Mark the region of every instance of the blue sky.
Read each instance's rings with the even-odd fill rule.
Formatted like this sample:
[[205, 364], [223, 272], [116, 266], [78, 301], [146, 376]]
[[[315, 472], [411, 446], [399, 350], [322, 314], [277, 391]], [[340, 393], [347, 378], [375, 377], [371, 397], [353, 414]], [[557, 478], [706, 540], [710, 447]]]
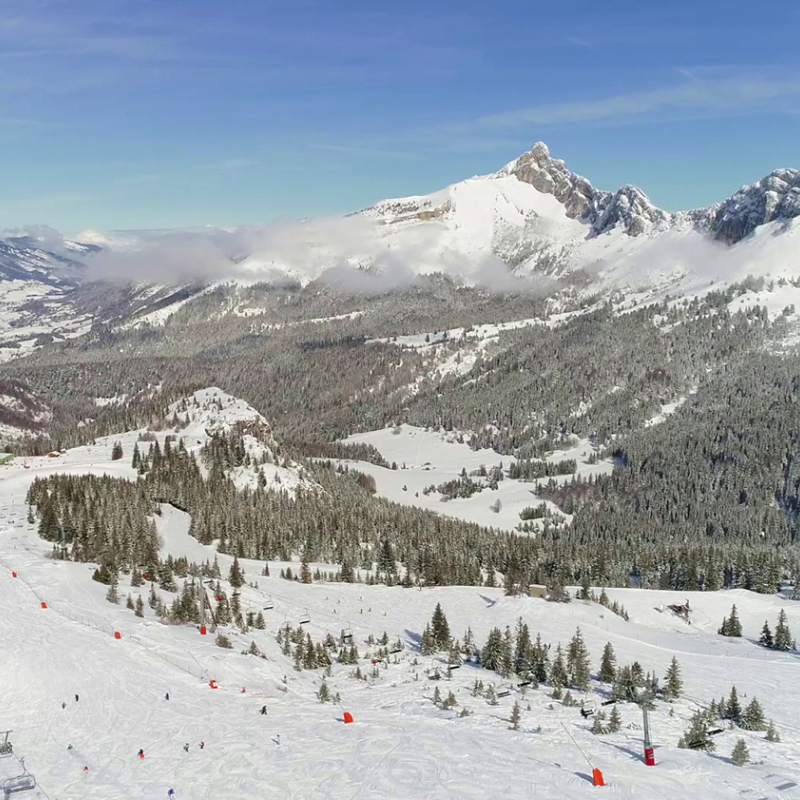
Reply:
[[600, 188], [613, 189], [624, 183], [638, 183], [656, 203], [671, 210], [708, 204], [780, 166], [800, 166], [800, 55], [796, 46], [800, 6], [795, 0], [759, 4], [729, 0], [651, 2], [563, 0], [527, 2], [332, 0], [4, 0], [0, 7], [0, 229], [44, 222], [71, 233], [86, 227], [105, 229], [245, 224], [354, 210], [382, 198], [427, 192], [472, 175], [494, 171], [539, 140]]

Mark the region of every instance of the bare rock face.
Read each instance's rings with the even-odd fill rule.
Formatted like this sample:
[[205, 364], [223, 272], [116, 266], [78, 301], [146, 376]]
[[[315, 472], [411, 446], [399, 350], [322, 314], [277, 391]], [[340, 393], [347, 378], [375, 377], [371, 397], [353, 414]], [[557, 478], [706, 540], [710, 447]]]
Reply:
[[670, 215], [654, 206], [639, 188], [632, 186], [625, 186], [615, 193], [598, 190], [585, 178], [570, 171], [564, 161], [552, 158], [546, 144], [538, 142], [528, 151], [505, 168], [504, 173], [515, 175], [518, 180], [530, 184], [540, 192], [551, 194], [565, 206], [567, 216], [591, 225], [590, 236], [598, 236], [619, 226], [632, 237], [649, 232], [655, 227], [669, 224]]
[[551, 194], [564, 205], [570, 218], [591, 223], [598, 217], [598, 204], [608, 193], [595, 189], [588, 180], [570, 171], [563, 160], [552, 158], [548, 148], [543, 142], [537, 142], [530, 151], [524, 154], [506, 167], [505, 173], [515, 175], [520, 181], [530, 184], [540, 192]]
[[777, 221], [788, 221], [800, 216], [800, 171], [793, 169], [778, 169], [756, 183], [743, 187], [728, 199], [707, 209], [694, 212], [697, 226], [711, 235], [714, 239], [730, 244], [734, 244], [751, 234], [758, 226]]

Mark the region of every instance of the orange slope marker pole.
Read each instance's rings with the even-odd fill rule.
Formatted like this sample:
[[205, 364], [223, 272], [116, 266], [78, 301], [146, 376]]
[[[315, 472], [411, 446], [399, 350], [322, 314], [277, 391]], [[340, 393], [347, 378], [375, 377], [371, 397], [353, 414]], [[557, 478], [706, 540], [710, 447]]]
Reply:
[[584, 751], [580, 747], [565, 725], [561, 723], [562, 726], [576, 748], [586, 760], [592, 770], [593, 786], [605, 786], [603, 774], [600, 769], [596, 768], [592, 763]]

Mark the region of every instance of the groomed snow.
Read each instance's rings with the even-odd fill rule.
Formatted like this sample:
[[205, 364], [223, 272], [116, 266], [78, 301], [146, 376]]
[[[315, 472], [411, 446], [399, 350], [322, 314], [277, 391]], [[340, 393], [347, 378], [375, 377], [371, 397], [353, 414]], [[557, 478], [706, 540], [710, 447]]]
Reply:
[[[747, 640], [724, 640], [713, 632], [734, 601], [738, 606], [746, 637], [755, 637], [764, 619], [786, 609], [792, 628], [800, 628], [800, 604], [740, 591], [690, 595], [695, 624], [689, 626], [659, 606], [686, 599], [677, 593], [614, 589], [608, 594], [623, 603], [632, 618], [628, 623], [598, 605], [577, 602], [562, 606], [528, 598], [506, 598], [498, 588], [452, 587], [421, 590], [345, 584], [302, 584], [278, 579], [279, 564], [271, 564], [272, 578], [260, 576], [262, 563], [242, 561], [248, 580], [259, 585], [242, 588], [242, 607], [260, 609], [271, 599], [266, 631], [230, 635], [235, 648], [223, 651], [191, 626], [161, 626], [147, 607], [143, 620], [104, 599], [105, 587], [90, 580], [93, 566], [48, 560], [48, 546], [27, 526], [21, 486], [0, 478], [0, 624], [3, 724], [13, 730], [14, 748], [41, 786], [27, 797], [66, 800], [134, 800], [166, 797], [170, 788], [182, 799], [229, 798], [470, 798], [529, 797], [574, 800], [595, 795], [588, 765], [569, 737], [604, 774], [611, 796], [709, 800], [793, 797], [800, 779], [800, 729], [796, 721], [799, 693], [797, 657], [765, 651]], [[688, 698], [671, 706], [660, 702], [650, 716], [658, 766], [649, 769], [642, 763], [641, 714], [634, 705], [619, 705], [624, 727], [618, 734], [594, 737], [577, 710], [551, 700], [545, 687], [522, 694], [517, 688], [493, 707], [470, 693], [476, 677], [499, 688], [507, 685], [498, 676], [466, 666], [438, 684], [443, 696], [452, 690], [459, 706], [450, 712], [435, 708], [430, 700], [434, 687], [425, 674], [439, 661], [416, 655], [413, 643], [440, 602], [456, 636], [470, 627], [481, 645], [492, 627], [513, 626], [520, 616], [549, 643], [565, 642], [580, 625], [596, 668], [604, 642], [611, 640], [621, 663], [636, 659], [662, 676], [674, 653], [682, 664]], [[406, 641], [406, 650], [373, 673], [368, 659], [360, 663], [368, 681], [353, 680], [350, 667], [334, 666], [328, 685], [342, 696], [342, 707], [316, 702], [321, 671], [295, 672], [273, 638], [279, 625], [296, 623], [306, 609], [312, 619], [305, 628], [316, 641], [349, 626], [361, 655], [369, 650], [364, 639], [384, 633]], [[768, 744], [761, 734], [736, 731], [718, 734], [716, 756], [678, 749], [675, 744], [698, 704], [727, 693], [734, 681], [745, 703], [756, 694], [782, 735], [782, 744]], [[167, 552], [200, 560], [216, 554], [188, 537], [186, 514], [171, 510], [159, 521]], [[729, 752], [738, 737], [745, 737], [754, 763], [742, 770], [729, 764]], [[509, 731], [508, 717], [515, 699], [522, 708], [521, 730]], [[0, 776], [19, 774], [18, 762], [0, 758]], [[253, 640], [268, 659], [239, 654]], [[355, 716], [353, 725], [341, 724], [344, 709]], [[225, 575], [231, 558], [219, 555], [219, 565]], [[462, 706], [473, 714], [459, 719]]]

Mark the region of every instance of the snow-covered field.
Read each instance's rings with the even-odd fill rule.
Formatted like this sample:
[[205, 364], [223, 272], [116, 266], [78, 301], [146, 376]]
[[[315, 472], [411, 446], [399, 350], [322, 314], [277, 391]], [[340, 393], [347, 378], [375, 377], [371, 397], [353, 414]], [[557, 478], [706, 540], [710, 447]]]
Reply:
[[[57, 800], [130, 800], [175, 797], [196, 800], [224, 798], [514, 798], [573, 799], [607, 793], [616, 797], [713, 800], [800, 797], [800, 661], [796, 655], [764, 650], [753, 642], [766, 618], [772, 625], [783, 608], [795, 636], [800, 630], [800, 603], [738, 591], [692, 594], [692, 626], [660, 607], [687, 599], [682, 593], [608, 590], [628, 610], [630, 622], [593, 603], [550, 604], [541, 599], [504, 597], [501, 589], [473, 587], [413, 588], [320, 583], [305, 585], [278, 577], [283, 563], [270, 562], [270, 577], [262, 576], [263, 562], [241, 561], [249, 583], [241, 589], [241, 607], [264, 613], [267, 629], [228, 633], [234, 649], [223, 650], [194, 626], [164, 626], [146, 606], [143, 619], [105, 599], [106, 587], [92, 580], [93, 565], [50, 560], [50, 547], [27, 521], [26, 491], [34, 477], [60, 472], [112, 474], [133, 479], [130, 455], [137, 432], [50, 457], [18, 459], [0, 470], [0, 729], [11, 729], [14, 753], [36, 777], [40, 788], [18, 797]], [[641, 711], [635, 706], [621, 703], [622, 731], [595, 737], [578, 711], [553, 700], [547, 687], [523, 691], [513, 682], [496, 707], [471, 692], [476, 678], [501, 690], [509, 683], [468, 663], [437, 683], [426, 677], [442, 660], [419, 655], [417, 642], [437, 603], [442, 605], [455, 637], [470, 629], [481, 646], [492, 628], [514, 627], [520, 617], [549, 644], [566, 643], [580, 625], [596, 672], [604, 643], [611, 641], [621, 664], [635, 660], [662, 677], [674, 654], [682, 665], [686, 697], [674, 704], [659, 702], [651, 715], [657, 767], [645, 767], [642, 757]], [[499, 459], [405, 425], [398, 436], [389, 430], [361, 436], [407, 469], [374, 473], [379, 486], [390, 475], [421, 486]], [[756, 695], [780, 732], [782, 743], [767, 743], [760, 732], [726, 731], [715, 737], [717, 753], [710, 755], [675, 747], [694, 709], [729, 692], [734, 683], [745, 703]], [[305, 629], [316, 642], [350, 627], [366, 681], [353, 678], [354, 667], [334, 664], [327, 685], [341, 696], [341, 706], [316, 700], [322, 670], [297, 672], [274, 638], [285, 623], [296, 627], [307, 613]], [[249, 418], [245, 407], [212, 389], [195, 396], [188, 427], [182, 431], [187, 447], [199, 447], [209, 426]], [[187, 514], [164, 505], [157, 521], [163, 552], [198, 562], [215, 559], [215, 550], [189, 537]], [[386, 633], [406, 646], [387, 661], [373, 665], [367, 637]], [[736, 602], [745, 632], [742, 640], [723, 639], [715, 631]], [[746, 739], [753, 762], [746, 768], [733, 767], [728, 757], [737, 738]], [[22, 772], [19, 760], [0, 756], [0, 780]], [[443, 698], [452, 690], [457, 706], [445, 711], [431, 702], [437, 685]], [[147, 600], [149, 585], [134, 589], [123, 575], [119, 593]], [[604, 790], [591, 785], [591, 768], [572, 739], [608, 782]], [[523, 712], [519, 731], [510, 731], [508, 719], [515, 700]], [[511, 497], [487, 490], [470, 499], [487, 506], [497, 495], [512, 505]], [[111, 462], [112, 442], [121, 441], [126, 457]], [[253, 641], [267, 658], [242, 654]], [[226, 577], [232, 558], [220, 554], [217, 561]], [[432, 502], [450, 514], [460, 501]], [[599, 700], [607, 689], [594, 682], [592, 696]], [[580, 447], [557, 457], [581, 457]], [[355, 717], [353, 725], [342, 722], [345, 710]], [[171, 593], [159, 591], [169, 606]]]
[[[375, 478], [377, 494], [400, 504], [429, 509], [456, 518], [503, 530], [514, 530], [521, 522], [520, 513], [523, 509], [545, 503], [553, 514], [569, 519], [552, 503], [537, 496], [535, 482], [506, 479], [499, 482], [497, 490], [486, 489], [469, 497], [445, 500], [439, 492], [423, 493], [424, 488], [458, 479], [463, 469], [470, 473], [484, 465], [487, 469], [502, 464], [506, 469], [516, 460], [511, 456], [502, 456], [490, 449], [473, 450], [465, 443], [459, 443], [453, 434], [440, 433], [405, 424], [397, 427], [351, 435], [346, 442], [372, 444], [390, 464], [396, 463], [399, 469], [395, 470], [360, 461], [343, 462]], [[608, 459], [591, 465], [586, 461], [594, 448], [584, 439], [567, 450], [554, 451], [546, 460], [554, 463], [567, 459], [576, 459], [578, 466], [576, 474], [584, 477], [609, 473], [614, 467]], [[571, 475], [553, 477], [556, 482], [569, 480]], [[500, 500], [500, 508], [496, 512], [492, 507]]]

